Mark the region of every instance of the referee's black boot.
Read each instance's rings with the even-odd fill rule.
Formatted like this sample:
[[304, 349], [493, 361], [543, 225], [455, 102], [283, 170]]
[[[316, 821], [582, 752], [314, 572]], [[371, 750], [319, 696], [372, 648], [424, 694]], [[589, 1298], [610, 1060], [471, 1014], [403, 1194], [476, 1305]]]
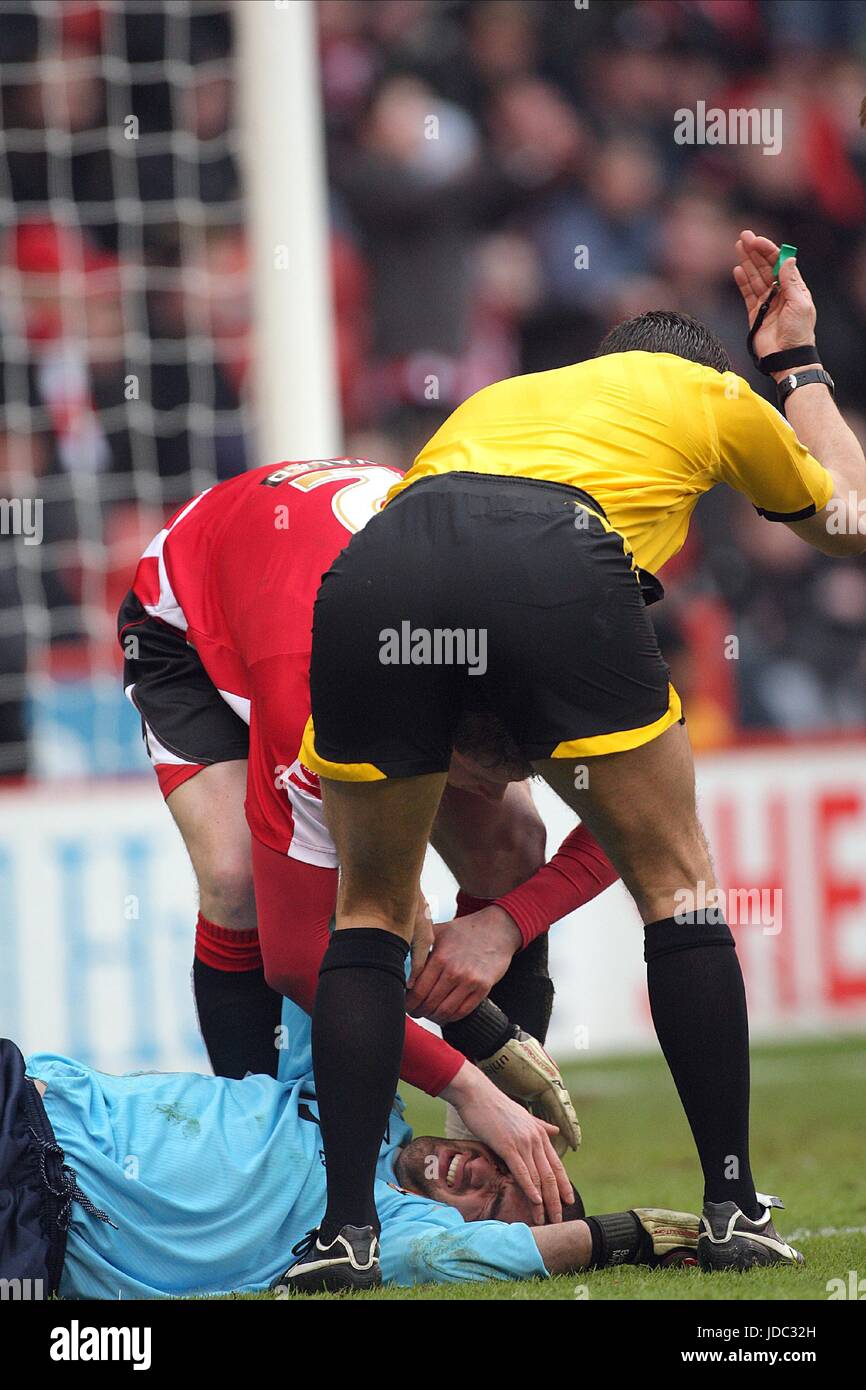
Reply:
[[784, 1206], [778, 1197], [766, 1196], [759, 1193], [756, 1198], [763, 1209], [761, 1215], [754, 1219], [748, 1219], [734, 1202], [705, 1203], [701, 1220], [697, 1244], [700, 1267], [703, 1271], [730, 1270], [744, 1271], [754, 1267], [786, 1264], [797, 1266], [804, 1264], [802, 1255], [782, 1239], [776, 1231], [771, 1218], [772, 1209]]
[[352, 1291], [376, 1287], [382, 1282], [378, 1238], [372, 1226], [358, 1227], [346, 1224], [329, 1244], [322, 1245], [319, 1229], [312, 1230], [291, 1252], [299, 1257], [272, 1286], [278, 1293], [308, 1293]]

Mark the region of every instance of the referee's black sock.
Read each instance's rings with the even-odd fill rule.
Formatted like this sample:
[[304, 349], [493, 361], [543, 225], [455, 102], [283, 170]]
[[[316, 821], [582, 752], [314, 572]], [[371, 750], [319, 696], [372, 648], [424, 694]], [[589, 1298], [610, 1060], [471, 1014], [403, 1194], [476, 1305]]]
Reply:
[[749, 1044], [745, 989], [732, 935], [725, 921], [707, 926], [703, 912], [651, 923], [645, 927], [645, 954], [650, 1004], [656, 1032], [691, 1127], [703, 1170], [706, 1202], [735, 1201], [747, 1217], [754, 1218], [759, 1210], [749, 1162]]
[[376, 928], [348, 928], [334, 933], [322, 961], [312, 1021], [312, 1054], [327, 1176], [327, 1209], [321, 1228], [323, 1242], [330, 1242], [345, 1224], [379, 1227], [374, 1198], [375, 1172], [380, 1146], [387, 1127], [399, 1075], [405, 1032], [405, 963], [410, 945], [395, 933]]

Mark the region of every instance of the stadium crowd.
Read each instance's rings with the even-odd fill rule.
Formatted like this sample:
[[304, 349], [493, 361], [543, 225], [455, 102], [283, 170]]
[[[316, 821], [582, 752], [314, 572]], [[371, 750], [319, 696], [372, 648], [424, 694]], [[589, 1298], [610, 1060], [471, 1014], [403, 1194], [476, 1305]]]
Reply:
[[[866, 439], [866, 400], [861, 367], [866, 341], [866, 144], [857, 116], [866, 86], [866, 9], [855, 0], [397, 0], [319, 0], [320, 47], [330, 186], [338, 358], [348, 452], [403, 467], [459, 400], [490, 381], [587, 357], [613, 321], [653, 306], [687, 310], [707, 322], [729, 346], [735, 368], [768, 397], [746, 354], [742, 307], [730, 273], [737, 230], [749, 225], [796, 245], [818, 306], [818, 340], [850, 424]], [[110, 662], [112, 616], [141, 546], [184, 498], [252, 461], [252, 413], [247, 386], [252, 337], [234, 96], [230, 12], [227, 4], [37, 5], [12, 0], [0, 25], [0, 493], [44, 498], [42, 546], [0, 534], [0, 776], [27, 769], [25, 691], [35, 669], [92, 671]], [[686, 698], [694, 745], [711, 747], [749, 729], [794, 731], [866, 726], [866, 574], [860, 561], [828, 562], [781, 527], [766, 526], [742, 499], [719, 489], [701, 503], [689, 544], [664, 572], [668, 598], [658, 619], [662, 644]], [[678, 144], [674, 113], [700, 104], [783, 113], [780, 149], [771, 155], [758, 144]]]

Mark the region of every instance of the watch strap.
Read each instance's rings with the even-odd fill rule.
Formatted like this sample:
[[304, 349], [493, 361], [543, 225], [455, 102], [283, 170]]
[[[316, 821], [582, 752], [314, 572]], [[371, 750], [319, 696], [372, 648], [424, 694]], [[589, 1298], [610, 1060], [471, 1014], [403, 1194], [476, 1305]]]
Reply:
[[799, 372], [792, 372], [777, 383], [777, 395], [779, 407], [785, 414], [785, 403], [793, 392], [804, 385], [813, 384], [823, 384], [827, 386], [833, 396], [834, 394], [834, 381], [828, 372], [822, 368], [815, 368]]

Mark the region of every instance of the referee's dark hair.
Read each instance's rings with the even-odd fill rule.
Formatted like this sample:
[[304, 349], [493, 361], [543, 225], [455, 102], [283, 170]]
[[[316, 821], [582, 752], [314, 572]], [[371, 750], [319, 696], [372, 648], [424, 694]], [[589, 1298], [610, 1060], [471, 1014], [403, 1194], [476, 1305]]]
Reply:
[[727, 352], [718, 338], [708, 327], [688, 314], [665, 310], [652, 310], [615, 325], [608, 333], [597, 348], [595, 356], [632, 351], [670, 353], [722, 372], [732, 370]]

